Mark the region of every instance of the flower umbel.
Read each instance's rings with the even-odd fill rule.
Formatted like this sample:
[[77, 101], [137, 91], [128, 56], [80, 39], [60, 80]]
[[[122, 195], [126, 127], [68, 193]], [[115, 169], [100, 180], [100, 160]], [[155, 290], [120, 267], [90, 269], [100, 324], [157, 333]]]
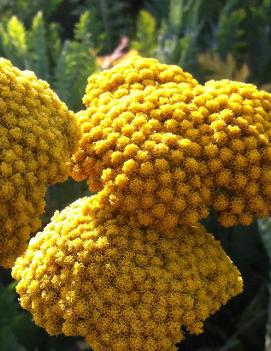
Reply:
[[207, 217], [211, 208], [215, 209], [223, 226], [248, 225], [256, 218], [269, 216], [271, 208], [271, 172], [270, 168], [271, 152], [270, 140], [271, 112], [271, 93], [260, 91], [253, 85], [225, 80], [208, 82], [204, 85], [200, 85], [179, 67], [160, 64], [157, 60], [138, 57], [113, 68], [90, 77], [84, 99], [87, 109], [78, 113], [78, 119], [82, 134], [78, 150], [72, 158], [72, 175], [75, 180], [88, 179], [90, 191], [101, 191], [101, 205], [106, 202], [123, 213], [134, 214], [141, 225], [165, 229], [179, 224], [192, 225]]
[[110, 208], [100, 208], [99, 195], [89, 198], [84, 198], [75, 202], [61, 212], [57, 212], [44, 230], [31, 239], [29, 246], [24, 255], [18, 258], [12, 272], [13, 276], [18, 282], [17, 289], [22, 307], [30, 311], [36, 323], [46, 329], [49, 334], [79, 335], [85, 337], [90, 346], [96, 351], [105, 350], [126, 351], [144, 350], [148, 351], [161, 350], [176, 350], [175, 344], [183, 339], [183, 330], [196, 334], [201, 333], [204, 320], [217, 310], [231, 298], [242, 291], [242, 282], [240, 274], [219, 244], [202, 226], [183, 226], [161, 232], [139, 226], [132, 218], [118, 214]]
[[271, 135], [271, 94], [264, 91], [259, 91], [254, 85], [226, 80], [207, 82], [204, 86], [195, 89], [196, 94], [189, 108], [196, 108], [204, 104], [206, 111], [205, 122], [209, 129], [208, 134], [210, 139], [202, 139], [202, 147], [204, 147], [205, 157], [207, 164], [208, 173], [212, 175], [211, 179], [212, 195], [211, 204], [218, 214], [220, 223], [224, 226], [233, 226], [237, 224], [248, 225], [252, 223], [253, 218], [265, 217], [270, 214], [271, 206], [271, 171], [270, 167], [271, 155], [270, 139]]
[[15, 260], [26, 248], [30, 233], [36, 231], [41, 224], [39, 219], [44, 210], [45, 203], [44, 198], [47, 184], [62, 182], [67, 179], [69, 172], [68, 162], [71, 154], [75, 149], [79, 136], [79, 132], [76, 125], [74, 115], [49, 87], [45, 81], [38, 80], [34, 73], [27, 71], [21, 71], [13, 66], [10, 61], [0, 58], [0, 222], [1, 226], [0, 237], [0, 265], [11, 268]]
[[164, 65], [153, 59], [136, 58], [112, 69], [90, 77], [84, 101], [88, 108], [84, 111], [78, 113], [78, 120], [82, 133], [79, 148], [72, 158], [72, 176], [77, 180], [88, 179], [90, 191], [101, 191], [100, 199], [123, 213], [135, 213], [138, 222], [145, 226], [154, 225], [163, 230], [181, 224], [191, 225], [208, 216], [208, 206], [211, 194], [210, 187], [204, 179], [208, 169], [202, 159], [198, 124], [202, 123], [203, 115], [193, 116], [188, 106], [193, 96], [193, 90], [198, 84], [189, 74], [184, 72], [180, 67]]

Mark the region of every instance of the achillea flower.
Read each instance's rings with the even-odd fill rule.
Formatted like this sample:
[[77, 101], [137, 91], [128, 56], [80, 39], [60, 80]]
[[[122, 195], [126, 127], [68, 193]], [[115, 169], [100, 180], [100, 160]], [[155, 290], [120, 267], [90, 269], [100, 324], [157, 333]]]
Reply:
[[188, 109], [197, 109], [203, 105], [207, 108], [204, 121], [210, 128], [208, 132], [210, 139], [204, 149], [208, 172], [213, 174], [212, 195], [211, 204], [218, 213], [220, 223], [224, 226], [233, 226], [239, 223], [243, 225], [249, 225], [255, 217], [264, 217], [269, 215], [271, 210], [271, 171], [270, 167], [271, 155], [271, 147], [270, 143], [271, 133], [271, 96], [269, 92], [259, 91], [254, 85], [226, 80], [210, 81], [203, 86], [194, 88], [195, 96], [188, 105]]
[[61, 182], [67, 179], [69, 172], [68, 162], [70, 155], [74, 151], [79, 137], [74, 115], [49, 87], [45, 81], [38, 80], [34, 73], [27, 71], [21, 71], [13, 66], [10, 61], [0, 58], [0, 202], [0, 265], [11, 268], [17, 256], [21, 254], [25, 248], [29, 235], [40, 227], [40, 222], [39, 218], [44, 209], [44, 198], [46, 190], [46, 185]]
[[[185, 72], [178, 66], [162, 64], [155, 59], [150, 58], [134, 57], [123, 62], [110, 70], [106, 70], [100, 73], [94, 74], [89, 78], [86, 90], [86, 94], [83, 99], [84, 104], [89, 107], [94, 103], [94, 101], [98, 103], [98, 99], [102, 97], [106, 100], [109, 97], [120, 98], [127, 95], [130, 89], [143, 90], [149, 86], [153, 86], [154, 87], [163, 84], [169, 83], [170, 86], [172, 82], [180, 85], [180, 87], [189, 86], [193, 87], [198, 83], [189, 73]], [[153, 99], [155, 99], [156, 95], [153, 95]], [[150, 97], [150, 103], [152, 100]]]
[[90, 77], [84, 99], [87, 109], [77, 114], [82, 133], [79, 149], [72, 158], [72, 175], [75, 180], [87, 179], [90, 191], [101, 191], [101, 204], [109, 204], [123, 213], [134, 214], [141, 225], [152, 226], [163, 229], [181, 224], [192, 225], [207, 217], [211, 207], [217, 211], [220, 223], [224, 226], [232, 226], [238, 224], [249, 225], [254, 218], [269, 216], [271, 209], [271, 171], [270, 167], [271, 153], [270, 139], [271, 135], [271, 93], [260, 91], [253, 85], [225, 80], [208, 82], [202, 86], [179, 67], [160, 64], [157, 60], [138, 57], [123, 63], [111, 69]]
[[160, 232], [141, 226], [132, 218], [118, 214], [109, 207], [99, 207], [99, 195], [78, 200], [62, 211], [55, 214], [50, 224], [32, 239], [24, 255], [18, 258], [12, 272], [13, 277], [18, 280], [17, 289], [22, 307], [30, 311], [36, 324], [45, 328], [49, 334], [81, 335], [85, 338], [94, 351], [111, 350], [122, 351], [133, 351], [140, 350], [153, 351], [158, 349], [162, 351], [176, 350], [175, 344], [182, 340], [184, 328], [191, 333], [197, 334], [202, 332], [204, 320], [217, 310], [231, 298], [242, 291], [242, 282], [240, 274], [225, 253], [218, 242], [200, 225], [192, 227], [187, 226], [177, 227]]
[[79, 148], [72, 158], [72, 177], [77, 180], [88, 179], [90, 191], [101, 191], [101, 203], [107, 203], [125, 213], [134, 213], [139, 223], [146, 226], [153, 225], [163, 229], [181, 224], [191, 225], [208, 216], [208, 208], [210, 196], [209, 185], [204, 183], [205, 169], [201, 162], [202, 158], [202, 148], [199, 143], [200, 137], [198, 126], [202, 121], [200, 108], [194, 122], [188, 104], [193, 97], [192, 88], [198, 84], [190, 75], [177, 66], [164, 65], [153, 59], [136, 58], [112, 69], [90, 77], [84, 101], [88, 107], [87, 110], [78, 113], [78, 120], [82, 133]]

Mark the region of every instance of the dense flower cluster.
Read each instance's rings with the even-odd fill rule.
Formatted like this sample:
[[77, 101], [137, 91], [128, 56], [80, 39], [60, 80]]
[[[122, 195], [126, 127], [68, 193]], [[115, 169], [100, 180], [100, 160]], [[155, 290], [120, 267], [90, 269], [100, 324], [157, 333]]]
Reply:
[[140, 225], [157, 225], [162, 229], [175, 226], [179, 223], [190, 225], [197, 223], [200, 219], [208, 216], [208, 205], [211, 194], [208, 183], [204, 180], [208, 170], [200, 158], [201, 154], [200, 145], [192, 139], [198, 135], [198, 130], [193, 126], [187, 104], [193, 96], [191, 88], [198, 84], [192, 77], [176, 66], [163, 65], [152, 59], [137, 58], [90, 78], [84, 101], [89, 107], [80, 113], [78, 118], [82, 133], [79, 148], [72, 161], [72, 176], [77, 180], [88, 179], [91, 192], [101, 190], [101, 200], [110, 203], [112, 207], [118, 208], [124, 212], [136, 213]]
[[63, 181], [68, 177], [69, 169], [67, 165], [71, 153], [75, 151], [76, 142], [79, 137], [74, 115], [49, 87], [47, 83], [39, 79], [30, 71], [21, 71], [13, 66], [10, 61], [0, 58], [0, 224], [1, 228], [0, 235], [0, 266], [11, 267], [17, 256], [23, 252], [30, 233], [41, 227], [39, 218], [44, 209], [44, 197], [47, 184]]
[[[271, 127], [271, 94], [264, 91], [259, 91], [254, 85], [226, 80], [208, 82], [203, 86], [194, 89], [194, 97], [188, 108], [196, 111], [196, 117], [202, 119], [205, 127], [205, 136], [201, 138], [202, 156], [205, 161], [208, 171], [208, 175], [206, 179], [211, 187], [213, 195], [211, 201], [212, 207], [218, 212], [220, 223], [224, 226], [233, 226], [239, 223], [243, 225], [249, 225], [255, 217], [267, 217], [271, 211]], [[204, 113], [198, 112], [202, 107], [206, 108]]]
[[[107, 102], [109, 97], [118, 99], [129, 94], [130, 90], [142, 90], [149, 86], [157, 87], [164, 84], [173, 83], [179, 84], [179, 88], [187, 86], [192, 87], [198, 84], [191, 74], [183, 71], [179, 66], [162, 64], [155, 59], [151, 58], [134, 57], [123, 62], [110, 70], [106, 70], [100, 73], [94, 74], [89, 77], [85, 95], [83, 99], [84, 104], [89, 107], [95, 104], [100, 105], [101, 101], [97, 100], [103, 96]], [[105, 96], [104, 93], [108, 93]]]
[[201, 333], [204, 320], [242, 290], [242, 282], [239, 272], [224, 252], [218, 242], [200, 225], [192, 227], [184, 226], [159, 232], [151, 228], [143, 228], [132, 218], [118, 214], [106, 207], [100, 208], [98, 196], [78, 200], [61, 212], [57, 212], [48, 226], [31, 240], [28, 248], [23, 256], [18, 258], [12, 272], [14, 278], [19, 281], [17, 287], [22, 307], [31, 311], [35, 322], [46, 329], [49, 334], [82, 335], [95, 351], [142, 351], [172, 351], [176, 350], [175, 344], [182, 340], [184, 328], [191, 333]]
[[253, 85], [223, 80], [218, 82], [210, 81], [203, 86], [199, 84], [179, 67], [160, 64], [157, 60], [138, 57], [132, 59], [113, 68], [90, 77], [84, 99], [87, 109], [78, 113], [78, 118], [82, 133], [79, 148], [72, 158], [72, 177], [77, 180], [88, 179], [90, 191], [101, 191], [101, 204], [107, 203], [124, 213], [135, 214], [139, 223], [145, 226], [154, 225], [162, 230], [180, 224], [191, 225], [208, 216], [210, 208], [214, 208], [218, 213], [220, 223], [224, 226], [233, 226], [238, 223], [249, 225], [254, 217], [263, 217], [269, 215], [271, 208], [271, 172], [270, 168], [271, 154], [270, 138], [271, 114], [271, 93], [260, 91]]

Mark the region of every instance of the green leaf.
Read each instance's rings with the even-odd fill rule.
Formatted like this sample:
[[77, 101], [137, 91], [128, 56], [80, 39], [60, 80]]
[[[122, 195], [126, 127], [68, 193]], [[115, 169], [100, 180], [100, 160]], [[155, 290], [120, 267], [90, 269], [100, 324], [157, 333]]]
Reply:
[[51, 69], [50, 71], [52, 71], [52, 66], [53, 68], [56, 64], [58, 60], [61, 53], [62, 45], [60, 35], [60, 28], [58, 24], [54, 23], [50, 23], [49, 26], [47, 34], [47, 41], [48, 49], [47, 51], [49, 56]]
[[82, 99], [89, 75], [95, 71], [96, 65], [95, 57], [91, 53], [88, 46], [84, 43], [66, 41], [63, 48], [56, 67], [55, 76], [55, 87], [58, 94], [61, 99], [66, 102], [69, 107], [74, 110], [78, 110], [82, 108]]
[[7, 32], [11, 41], [16, 48], [17, 48], [19, 52], [25, 54], [27, 50], [26, 35], [26, 31], [24, 25], [16, 16], [12, 16], [8, 23], [7, 24]]
[[46, 30], [42, 12], [38, 12], [33, 20], [31, 29], [28, 35], [28, 43], [31, 69], [36, 73], [38, 77], [47, 80], [49, 79], [49, 67], [47, 47], [46, 34]]
[[16, 16], [12, 16], [9, 20], [6, 25], [0, 24], [0, 37], [1, 49], [5, 57], [9, 58], [13, 63], [15, 65], [21, 68], [24, 68], [28, 66], [27, 51], [26, 29], [25, 29], [24, 25]]
[[90, 31], [91, 21], [91, 16], [89, 11], [85, 11], [80, 17], [79, 21], [75, 24], [74, 36], [75, 40], [79, 41], [80, 42], [88, 42], [90, 45], [91, 43], [91, 39], [90, 41], [91, 35]]
[[94, 55], [91, 51], [92, 43], [89, 32], [89, 28], [91, 21], [90, 13], [87, 11], [80, 16], [79, 22], [75, 26], [74, 35], [76, 40], [70, 41], [65, 41], [56, 65], [54, 80], [53, 84], [60, 98], [72, 109], [76, 111], [80, 110], [82, 107], [82, 99], [89, 75], [93, 73], [96, 69], [96, 59]]
[[148, 0], [150, 1], [146, 1], [146, 5], [145, 6], [146, 10], [150, 12], [155, 18], [160, 25], [162, 21], [163, 20], [168, 16], [170, 4], [170, 1], [166, 0]]
[[240, 340], [236, 338], [232, 338], [227, 341], [227, 343], [218, 351], [245, 351], [245, 350]]
[[17, 16], [28, 26], [31, 24], [33, 16], [39, 11], [42, 11], [45, 15], [46, 19], [52, 16], [59, 6], [65, 0], [35, 0], [30, 3], [29, 0], [0, 0], [0, 20], [2, 14], [9, 13], [13, 14]]
[[181, 29], [183, 24], [184, 8], [184, 0], [171, 0], [170, 3], [168, 21], [170, 27], [177, 33]]
[[132, 43], [132, 47], [139, 51], [141, 54], [147, 57], [151, 56], [154, 48], [155, 48], [157, 40], [156, 25], [156, 23], [154, 17], [148, 12], [144, 10], [142, 10], [139, 14], [137, 24], [137, 29], [136, 40]]
[[171, 0], [170, 3], [168, 18], [162, 20], [160, 27], [157, 32], [158, 41], [158, 45], [154, 52], [155, 56], [162, 61], [167, 63], [178, 64], [187, 69], [194, 63], [197, 50], [197, 42], [203, 23], [201, 16], [202, 0], [195, 0], [181, 1]]
[[230, 7], [226, 6], [221, 14], [218, 25], [218, 28], [216, 36], [217, 44], [217, 50], [221, 57], [225, 58], [228, 53], [233, 53], [238, 51], [245, 47], [246, 45], [244, 38], [245, 33], [243, 28], [243, 24], [246, 17], [246, 13], [244, 8], [242, 8], [230, 11]]

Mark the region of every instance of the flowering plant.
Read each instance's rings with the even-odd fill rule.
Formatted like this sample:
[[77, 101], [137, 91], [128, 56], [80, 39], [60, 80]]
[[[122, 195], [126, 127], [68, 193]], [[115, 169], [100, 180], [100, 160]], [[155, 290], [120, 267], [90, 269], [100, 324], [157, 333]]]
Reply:
[[[59, 133], [60, 139], [48, 136], [60, 146], [44, 147], [45, 153], [42, 159], [44, 185], [57, 181], [62, 181], [70, 174], [77, 182], [87, 179], [90, 191], [98, 192], [95, 196], [79, 199], [62, 211], [56, 213], [44, 230], [31, 239], [25, 251], [16, 261], [11, 274], [17, 280], [21, 306], [32, 313], [34, 321], [52, 335], [83, 336], [94, 351], [157, 350], [173, 351], [182, 339], [185, 330], [195, 335], [203, 332], [203, 322], [231, 298], [242, 292], [243, 287], [241, 275], [220, 245], [199, 222], [213, 210], [222, 226], [249, 225], [254, 218], [265, 217], [270, 214], [271, 183], [270, 163], [271, 153], [270, 140], [271, 95], [252, 85], [225, 80], [208, 82], [203, 86], [179, 67], [161, 64], [156, 60], [137, 57], [120, 64], [114, 68], [90, 77], [83, 101], [87, 108], [74, 116], [59, 100], [47, 103], [47, 89], [40, 90], [34, 95], [38, 102], [23, 98], [20, 110], [34, 105], [37, 120], [42, 115]], [[12, 92], [17, 91], [22, 73], [5, 61], [2, 70]], [[36, 128], [35, 143], [19, 137], [18, 145], [24, 148], [24, 153], [36, 162], [32, 150], [43, 141]], [[7, 113], [5, 108], [2, 113], [7, 134], [16, 139], [21, 131], [5, 124]], [[18, 77], [10, 84], [6, 65], [17, 72]], [[49, 154], [56, 163], [61, 161], [60, 169], [44, 167], [49, 163]], [[44, 83], [27, 76], [27, 84], [32, 88]], [[3, 94], [3, 101], [12, 112], [18, 110]], [[6, 177], [7, 169], [1, 167], [2, 177]], [[6, 233], [2, 232], [2, 242], [6, 241]], [[15, 124], [22, 120], [19, 112]], [[3, 259], [4, 265], [14, 263]], [[33, 219], [26, 213], [27, 221]]]

